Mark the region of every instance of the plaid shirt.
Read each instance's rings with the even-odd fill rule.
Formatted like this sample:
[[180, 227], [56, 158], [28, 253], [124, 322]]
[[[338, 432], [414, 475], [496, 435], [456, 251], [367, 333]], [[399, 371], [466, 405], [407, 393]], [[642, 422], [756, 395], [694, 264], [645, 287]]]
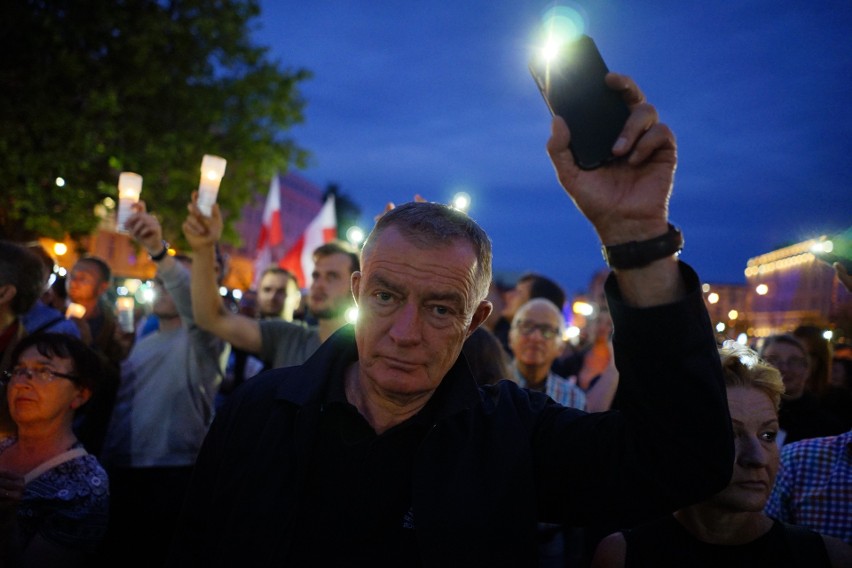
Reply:
[[[577, 385], [574, 379], [567, 379], [549, 371], [545, 384], [544, 392], [556, 402], [564, 406], [585, 410], [586, 406], [586, 396], [582, 389]], [[525, 379], [521, 374], [516, 366], [513, 366], [516, 381], [518, 385], [524, 388], [529, 388]]]
[[772, 494], [765, 508], [766, 514], [779, 520], [806, 527], [823, 534], [837, 537], [852, 545], [852, 430], [840, 435], [807, 439], [783, 446], [781, 450], [781, 465]]

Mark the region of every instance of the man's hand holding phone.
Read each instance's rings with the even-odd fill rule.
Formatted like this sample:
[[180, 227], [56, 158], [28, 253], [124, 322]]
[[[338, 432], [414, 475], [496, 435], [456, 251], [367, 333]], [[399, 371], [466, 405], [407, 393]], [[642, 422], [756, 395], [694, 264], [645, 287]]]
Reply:
[[620, 93], [630, 109], [630, 114], [612, 149], [615, 159], [596, 169], [584, 170], [579, 167], [570, 149], [571, 133], [565, 121], [558, 115], [552, 118], [552, 130], [547, 149], [560, 183], [580, 210], [593, 225], [601, 242], [610, 251], [616, 245], [646, 253], [651, 250], [652, 261], [640, 263], [634, 270], [614, 266], [623, 300], [635, 307], [657, 306], [677, 301], [685, 294], [685, 284], [678, 267], [675, 250], [669, 246], [670, 240], [663, 248], [671, 254], [653, 254], [661, 249], [653, 246], [673, 233], [668, 222], [668, 207], [677, 161], [675, 137], [671, 130], [659, 121], [656, 109], [646, 102], [643, 94], [633, 80], [626, 76], [610, 73], [606, 75], [606, 85]]
[[547, 150], [556, 171], [559, 181], [581, 211], [594, 226], [602, 243], [608, 245], [647, 240], [665, 233], [668, 227], [668, 206], [677, 160], [675, 137], [667, 126], [659, 122], [656, 109], [646, 102], [643, 94], [633, 80], [623, 75], [609, 73], [605, 80], [608, 87], [621, 94], [631, 113], [611, 150], [616, 159], [604, 166], [593, 170], [584, 170], [578, 166], [570, 149], [571, 133], [564, 120], [558, 115], [553, 118], [551, 136], [547, 144]]

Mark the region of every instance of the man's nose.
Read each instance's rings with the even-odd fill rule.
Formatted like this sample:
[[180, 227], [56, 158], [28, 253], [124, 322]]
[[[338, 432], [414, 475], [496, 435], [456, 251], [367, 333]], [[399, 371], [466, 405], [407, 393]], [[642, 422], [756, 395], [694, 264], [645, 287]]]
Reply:
[[396, 312], [393, 324], [389, 333], [395, 342], [404, 344], [417, 342], [421, 336], [421, 329], [422, 322], [418, 308], [410, 303], [406, 303]]

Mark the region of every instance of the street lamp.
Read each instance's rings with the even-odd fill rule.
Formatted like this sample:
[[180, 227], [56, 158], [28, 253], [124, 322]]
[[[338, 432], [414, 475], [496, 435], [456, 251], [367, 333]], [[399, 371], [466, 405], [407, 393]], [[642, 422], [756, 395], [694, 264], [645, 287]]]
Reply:
[[452, 201], [452, 207], [458, 210], [466, 213], [469, 210], [471, 202], [471, 198], [469, 194], [462, 191], [455, 194]]
[[353, 225], [347, 229], [346, 233], [346, 237], [349, 242], [356, 247], [360, 245], [364, 240], [365, 236], [364, 232], [359, 226]]

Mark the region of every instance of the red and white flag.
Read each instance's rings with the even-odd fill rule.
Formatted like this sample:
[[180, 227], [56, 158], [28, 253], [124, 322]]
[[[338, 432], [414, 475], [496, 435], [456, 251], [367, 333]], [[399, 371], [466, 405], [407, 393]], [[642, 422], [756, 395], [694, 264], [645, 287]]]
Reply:
[[316, 248], [335, 239], [337, 234], [337, 226], [334, 195], [330, 194], [323, 205], [318, 215], [312, 220], [298, 240], [287, 252], [279, 262], [279, 266], [291, 271], [297, 278], [300, 288], [304, 289], [310, 287], [312, 280], [312, 274], [314, 266], [313, 253]]
[[279, 177], [277, 174], [273, 176], [262, 217], [262, 224], [257, 242], [254, 269], [254, 287], [258, 287], [260, 274], [271, 264], [275, 263], [274, 249], [283, 242], [283, 229], [281, 223], [281, 214]]

